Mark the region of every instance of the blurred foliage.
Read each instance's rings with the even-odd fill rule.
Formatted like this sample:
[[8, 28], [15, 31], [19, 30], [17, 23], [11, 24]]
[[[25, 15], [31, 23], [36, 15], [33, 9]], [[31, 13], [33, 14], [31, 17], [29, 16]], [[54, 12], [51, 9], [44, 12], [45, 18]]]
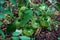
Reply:
[[[53, 1], [49, 0], [49, 2], [52, 4], [50, 6], [48, 6], [49, 4], [47, 4], [46, 2], [44, 2], [44, 0], [42, 0], [42, 2], [40, 3], [35, 4], [31, 2], [31, 0], [8, 0], [8, 1], [7, 0], [0, 0], [0, 19], [1, 21], [0, 21], [0, 29], [2, 24], [3, 25], [3, 24], [6, 25], [6, 27], [7, 28], [6, 31], [8, 34], [12, 34], [13, 33], [13, 35], [17, 35], [17, 32], [15, 32], [16, 31], [16, 29], [19, 29], [20, 30], [21, 29], [22, 30], [22, 33], [21, 33], [22, 37], [20, 37], [21, 40], [25, 40], [26, 39], [26, 40], [30, 40], [30, 38], [28, 37], [29, 36], [31, 37], [38, 28], [38, 27], [41, 27], [41, 28], [43, 27], [49, 30], [53, 29], [51, 28], [51, 24], [53, 24], [53, 23], [55, 24], [54, 22], [56, 22], [57, 21], [57, 23], [59, 24], [58, 21], [56, 19], [57, 16], [55, 15], [55, 10], [58, 10], [60, 12], [60, 4], [56, 0], [53, 2]], [[13, 40], [19, 40], [18, 37], [15, 36], [15, 37], [12, 37]], [[6, 22], [4, 23], [4, 20], [7, 20], [9, 23], [6, 24]], [[54, 4], [54, 2], [57, 2]], [[3, 33], [2, 33], [2, 36], [3, 36]], [[23, 36], [23, 35], [26, 35], [26, 36]], [[56, 25], [55, 26], [56, 27]], [[18, 33], [19, 34], [19, 32]], [[47, 1], [48, 2], [48, 1]], [[31, 2], [31, 3], [30, 2]], [[53, 4], [54, 4], [54, 5]]]

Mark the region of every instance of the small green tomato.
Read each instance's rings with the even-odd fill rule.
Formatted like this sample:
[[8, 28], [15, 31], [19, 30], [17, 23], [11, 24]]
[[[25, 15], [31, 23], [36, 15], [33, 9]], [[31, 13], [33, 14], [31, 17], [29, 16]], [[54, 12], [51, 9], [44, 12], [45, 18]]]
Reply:
[[32, 35], [34, 32], [34, 30], [32, 29], [24, 29], [23, 32], [23, 34], [28, 36], [32, 36]]

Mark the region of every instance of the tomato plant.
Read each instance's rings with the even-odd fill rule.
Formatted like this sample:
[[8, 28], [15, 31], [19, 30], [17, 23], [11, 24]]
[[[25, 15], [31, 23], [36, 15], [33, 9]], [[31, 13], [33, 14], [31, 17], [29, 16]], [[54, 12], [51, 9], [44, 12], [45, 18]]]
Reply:
[[[60, 1], [58, 0], [0, 0], [0, 30], [3, 30], [1, 31], [2, 35], [1, 33], [2, 39], [5, 39], [5, 35], [7, 39], [7, 36], [11, 38], [13, 39], [11, 40], [20, 40], [18, 39], [25, 40], [49, 40], [53, 38], [54, 38], [53, 40], [56, 40], [58, 39], [59, 40], [59, 38], [60, 36], [59, 37], [58, 35], [60, 35], [59, 33], [60, 33], [59, 30], [60, 32], [59, 28], [60, 22]], [[56, 39], [55, 38], [55, 37], [56, 35], [54, 34], [57, 34], [57, 36], [56, 38]], [[44, 35], [45, 34], [47, 35]], [[33, 38], [35, 39], [32, 39]]]

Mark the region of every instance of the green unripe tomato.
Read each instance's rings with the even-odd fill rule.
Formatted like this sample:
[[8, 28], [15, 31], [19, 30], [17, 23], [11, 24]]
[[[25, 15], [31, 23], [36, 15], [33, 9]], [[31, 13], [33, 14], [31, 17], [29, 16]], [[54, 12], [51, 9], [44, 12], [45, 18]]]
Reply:
[[41, 16], [40, 18], [40, 22], [41, 26], [48, 27], [51, 22], [51, 18], [49, 16], [45, 17]]
[[34, 32], [34, 30], [32, 29], [24, 29], [23, 32], [23, 34], [28, 36], [32, 36], [32, 35]]
[[33, 24], [32, 22], [32, 27], [35, 29], [39, 27], [39, 24], [35, 22]]

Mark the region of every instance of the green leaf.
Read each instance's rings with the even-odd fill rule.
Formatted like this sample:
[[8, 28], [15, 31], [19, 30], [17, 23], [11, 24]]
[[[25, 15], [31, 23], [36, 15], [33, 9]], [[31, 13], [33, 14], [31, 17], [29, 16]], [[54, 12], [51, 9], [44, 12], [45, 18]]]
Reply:
[[23, 6], [20, 8], [20, 12], [21, 10], [22, 12], [26, 10], [26, 8], [27, 7]]
[[16, 27], [17, 28], [21, 27], [20, 26], [20, 23], [17, 19], [16, 21], [15, 19], [14, 24]]
[[31, 24], [34, 29], [38, 28], [39, 27], [39, 23], [37, 22], [36, 21], [36, 17], [32, 17], [32, 21], [31, 19], [32, 23]]
[[59, 36], [58, 39], [59, 40], [60, 40]]
[[0, 6], [0, 10], [3, 11], [4, 9], [4, 7]]
[[56, 8], [59, 12], [60, 10], [60, 4], [58, 3], [56, 3]]
[[4, 10], [3, 14], [4, 13], [5, 14], [9, 14], [11, 19], [13, 17], [13, 13], [12, 12], [8, 10]]
[[16, 26], [11, 23], [12, 24], [9, 24], [5, 27], [7, 27], [7, 31], [6, 29], [7, 33], [11, 33], [15, 32], [16, 28]]
[[26, 15], [25, 16], [20, 23], [21, 28], [23, 26], [29, 21], [33, 14], [33, 11], [30, 9], [26, 10], [25, 13]]
[[4, 23], [0, 21], [0, 25], [2, 25]]
[[22, 34], [22, 30], [20, 30], [16, 29], [15, 33], [14, 31], [12, 35], [15, 36], [20, 36], [18, 35]]
[[0, 0], [0, 4], [3, 4], [5, 1], [6, 0]]
[[9, 0], [13, 5], [14, 7], [16, 4], [16, 0]]
[[23, 3], [23, 0], [19, 0], [18, 5], [19, 9], [22, 5]]
[[40, 14], [40, 10], [35, 10], [35, 12], [37, 15], [38, 17]]
[[0, 34], [1, 34], [3, 39], [5, 39], [5, 36], [2, 30], [0, 28]]
[[22, 12], [19, 10], [18, 14], [19, 18], [21, 18]]
[[51, 26], [47, 26], [49, 27], [46, 29], [51, 30], [52, 29]]
[[19, 37], [12, 37], [12, 40], [19, 40]]
[[24, 36], [20, 36], [20, 39], [23, 40], [30, 40], [30, 37]]
[[0, 14], [0, 19], [3, 19], [5, 17], [3, 13]]
[[47, 7], [46, 3], [42, 3], [42, 5], [41, 3], [39, 8], [42, 10], [46, 10], [48, 6]]

